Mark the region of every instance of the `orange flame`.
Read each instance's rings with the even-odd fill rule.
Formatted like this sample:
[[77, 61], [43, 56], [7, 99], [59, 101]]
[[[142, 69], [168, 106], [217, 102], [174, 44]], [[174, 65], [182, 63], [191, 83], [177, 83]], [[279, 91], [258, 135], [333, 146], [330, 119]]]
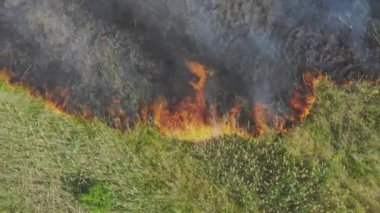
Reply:
[[12, 77], [12, 74], [8, 71], [4, 69], [0, 69], [0, 80], [7, 82], [9, 82]]
[[125, 110], [122, 108], [121, 101], [120, 99], [117, 99], [113, 100], [111, 105], [110, 106], [106, 108], [106, 114], [109, 118], [111, 123], [115, 128], [124, 130], [125, 129], [129, 129], [129, 127], [130, 123]]
[[305, 72], [303, 75], [303, 80], [305, 87], [306, 85], [306, 90], [304, 91], [300, 89], [296, 89], [295, 94], [294, 92], [294, 97], [290, 102], [291, 107], [292, 111], [290, 118], [291, 122], [302, 122], [310, 113], [316, 101], [315, 88], [318, 83], [322, 80], [323, 76], [322, 72], [318, 72], [317, 75], [313, 75], [313, 74], [309, 72]]
[[254, 134], [258, 136], [260, 136], [264, 134], [265, 128], [267, 127], [267, 123], [266, 112], [267, 110], [262, 103], [256, 103], [252, 110], [253, 121], [255, 122], [255, 126], [256, 126]]
[[[144, 107], [142, 111], [143, 121], [147, 120], [149, 110], [153, 111], [153, 123], [162, 133], [170, 137], [184, 140], [199, 141], [223, 135], [260, 136], [264, 134], [267, 128], [273, 128], [280, 132], [286, 132], [293, 124], [302, 122], [310, 113], [315, 103], [316, 99], [314, 89], [323, 77], [320, 71], [316, 76], [309, 72], [305, 72], [303, 76], [303, 81], [305, 90], [297, 89], [294, 94], [294, 98], [290, 101], [291, 109], [290, 116], [276, 115], [270, 108], [259, 102], [253, 105], [251, 112], [254, 125], [253, 131], [239, 125], [239, 116], [242, 106], [239, 101], [230, 111], [219, 118], [217, 109], [215, 104], [211, 105], [210, 109], [208, 109], [205, 98], [204, 90], [207, 82], [207, 70], [205, 66], [194, 61], [185, 63], [190, 72], [198, 78], [198, 82], [188, 82], [196, 92], [195, 97], [187, 97], [173, 108], [170, 108], [166, 100], [162, 99], [155, 103], [150, 107]], [[287, 122], [291, 124], [286, 126]]]
[[[323, 76], [321, 71], [315, 75], [309, 72], [305, 72], [303, 76], [303, 87], [295, 90], [294, 95], [290, 102], [290, 115], [278, 115], [272, 111], [269, 107], [257, 101], [251, 108], [251, 120], [253, 123], [253, 128], [243, 126], [239, 122], [239, 117], [242, 109], [245, 105], [242, 99], [238, 99], [233, 107], [227, 112], [219, 116], [217, 105], [213, 103], [209, 106], [206, 100], [204, 91], [208, 80], [208, 69], [203, 65], [195, 61], [191, 61], [186, 63], [189, 70], [197, 79], [197, 81], [190, 81], [189, 84], [195, 91], [195, 95], [186, 97], [180, 102], [174, 106], [170, 106], [165, 99], [161, 99], [152, 105], [143, 107], [141, 111], [141, 118], [143, 122], [147, 122], [150, 118], [148, 113], [152, 112], [152, 120], [154, 125], [166, 136], [183, 140], [194, 141], [201, 141], [224, 135], [255, 136], [263, 135], [268, 128], [272, 128], [280, 132], [286, 132], [295, 124], [301, 123], [310, 113], [316, 101], [315, 90], [316, 85], [321, 81]], [[63, 89], [58, 92], [48, 92], [42, 95], [38, 92], [25, 84], [23, 85], [10, 83], [13, 77], [12, 73], [6, 70], [0, 70], [0, 80], [6, 81], [10, 86], [26, 88], [32, 96], [41, 97], [45, 100], [45, 106], [60, 114], [69, 115], [66, 111], [69, 98], [69, 89]], [[115, 128], [124, 129], [129, 128], [130, 121], [122, 107], [120, 99], [114, 99], [110, 107], [106, 107], [106, 112]], [[81, 115], [87, 119], [92, 118], [92, 110], [85, 106]]]
[[[212, 105], [210, 111], [207, 106], [204, 91], [207, 80], [207, 70], [205, 66], [196, 62], [193, 61], [185, 63], [192, 74], [193, 74], [198, 78], [198, 82], [191, 81], [188, 83], [192, 86], [196, 92], [195, 97], [187, 97], [176, 106], [174, 110], [170, 110], [166, 101], [162, 99], [157, 102], [150, 107], [153, 113], [153, 123], [158, 127], [161, 132], [170, 137], [186, 140], [192, 140], [199, 141], [223, 135], [231, 135], [235, 134], [240, 135], [245, 135], [245, 132], [238, 128], [237, 121], [238, 114], [240, 111], [240, 104], [236, 104], [231, 110], [219, 119], [217, 113], [216, 105]], [[142, 114], [146, 116], [146, 110], [145, 108]]]
[[[45, 101], [45, 106], [58, 114], [64, 115], [68, 115], [67, 111], [66, 113], [67, 102], [68, 104], [69, 93], [67, 88], [61, 90], [57, 93], [50, 92], [46, 92], [43, 96], [43, 97]], [[33, 91], [34, 90], [29, 89], [30, 93], [37, 97], [39, 96]]]
[[14, 87], [10, 82], [13, 76], [11, 72], [5, 69], [0, 69], [0, 81], [4, 81], [8, 87]]
[[[14, 88], [22, 88], [26, 90], [31, 96], [38, 98], [43, 98], [45, 105], [45, 107], [50, 109], [56, 113], [62, 115], [67, 115], [65, 116], [72, 115], [67, 112], [67, 106], [69, 98], [69, 90], [66, 88], [59, 90], [54, 91], [49, 91], [43, 94], [29, 86], [26, 82], [16, 83], [11, 83], [14, 76], [11, 72], [3, 68], [0, 72], [0, 80], [5, 81], [9, 87]], [[90, 108], [86, 106], [81, 114], [86, 120], [92, 118], [92, 113]]]

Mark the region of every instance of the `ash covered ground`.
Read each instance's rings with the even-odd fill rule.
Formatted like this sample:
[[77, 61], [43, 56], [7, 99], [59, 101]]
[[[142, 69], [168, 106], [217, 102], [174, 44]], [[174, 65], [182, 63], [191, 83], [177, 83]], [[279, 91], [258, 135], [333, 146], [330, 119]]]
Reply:
[[194, 92], [188, 83], [193, 77], [186, 68], [186, 61], [195, 60], [209, 67], [209, 79], [206, 90], [208, 99], [215, 100], [227, 111], [234, 103], [236, 98], [240, 97], [251, 103], [259, 101], [271, 106], [278, 113], [286, 112], [290, 96], [306, 69], [315, 72], [321, 69], [338, 81], [361, 78], [380, 78], [380, 2], [376, 0], [297, 0], [290, 1], [272, 0], [113, 0], [0, 0], [0, 67], [4, 67], [15, 73], [14, 81], [23, 81], [42, 93], [69, 89], [68, 111], [77, 111], [84, 106], [90, 106], [95, 116], [106, 117], [104, 109], [117, 99], [130, 117], [136, 117], [142, 106], [162, 97], [173, 103]]

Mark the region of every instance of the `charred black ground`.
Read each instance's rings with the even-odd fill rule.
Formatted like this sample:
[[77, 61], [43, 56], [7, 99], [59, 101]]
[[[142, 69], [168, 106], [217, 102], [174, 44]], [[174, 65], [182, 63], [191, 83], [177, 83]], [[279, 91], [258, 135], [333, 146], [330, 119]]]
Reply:
[[141, 106], [162, 97], [172, 102], [176, 102], [193, 91], [188, 82], [192, 77], [184, 63], [189, 60], [196, 60], [210, 68], [207, 92], [209, 100], [217, 99], [222, 108], [228, 109], [237, 97], [241, 97], [251, 104], [257, 101], [266, 103], [279, 113], [287, 111], [288, 101], [303, 72], [322, 70], [338, 81], [361, 78], [380, 78], [380, 3], [374, 0], [296, 0], [289, 2], [278, 0], [217, 0], [213, 1], [193, 0], [49, 0], [2, 0], [0, 4], [0, 66], [10, 69], [15, 75], [15, 81], [24, 81], [42, 93], [68, 88], [70, 96], [67, 111], [77, 111], [84, 106], [89, 106], [97, 116], [105, 116], [105, 110], [116, 98], [121, 100], [120, 106], [126, 110], [129, 117], [136, 117]]

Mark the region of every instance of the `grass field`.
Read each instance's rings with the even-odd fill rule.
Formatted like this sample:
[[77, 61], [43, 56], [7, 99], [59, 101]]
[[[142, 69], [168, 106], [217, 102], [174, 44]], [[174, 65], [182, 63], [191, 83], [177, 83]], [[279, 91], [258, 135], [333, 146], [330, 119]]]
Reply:
[[153, 128], [146, 125], [140, 125], [132, 131], [124, 133], [110, 128], [98, 120], [89, 121], [71, 116], [57, 114], [45, 106], [42, 100], [28, 96], [22, 89], [13, 89], [0, 82], [0, 212], [114, 212], [137, 211], [149, 212], [216, 211], [236, 212], [253, 211], [280, 212], [307, 212], [328, 211], [379, 212], [380, 205], [380, 87], [363, 83], [339, 87], [324, 79], [317, 91], [317, 104], [307, 121], [287, 134], [281, 135], [270, 132], [258, 139], [247, 139], [236, 137], [223, 137], [204, 143], [195, 144], [168, 139], [161, 135]]

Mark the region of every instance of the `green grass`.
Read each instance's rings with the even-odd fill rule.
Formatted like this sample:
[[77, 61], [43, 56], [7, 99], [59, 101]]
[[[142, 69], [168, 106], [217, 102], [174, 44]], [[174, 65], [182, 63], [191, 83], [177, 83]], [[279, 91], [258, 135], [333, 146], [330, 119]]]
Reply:
[[108, 212], [142, 211], [146, 212], [209, 211], [234, 211], [301, 212], [332, 211], [377, 212], [380, 208], [380, 87], [361, 83], [348, 87], [338, 87], [325, 80], [317, 90], [317, 105], [311, 116], [305, 123], [288, 134], [280, 135], [271, 132], [258, 139], [244, 139], [237, 137], [224, 137], [200, 144], [193, 144], [165, 138], [152, 127], [140, 125], [130, 132], [122, 133], [109, 127], [97, 120], [88, 121], [78, 118], [56, 114], [45, 107], [42, 101], [28, 96], [22, 89], [11, 89], [0, 81], [0, 211], [13, 212]]

